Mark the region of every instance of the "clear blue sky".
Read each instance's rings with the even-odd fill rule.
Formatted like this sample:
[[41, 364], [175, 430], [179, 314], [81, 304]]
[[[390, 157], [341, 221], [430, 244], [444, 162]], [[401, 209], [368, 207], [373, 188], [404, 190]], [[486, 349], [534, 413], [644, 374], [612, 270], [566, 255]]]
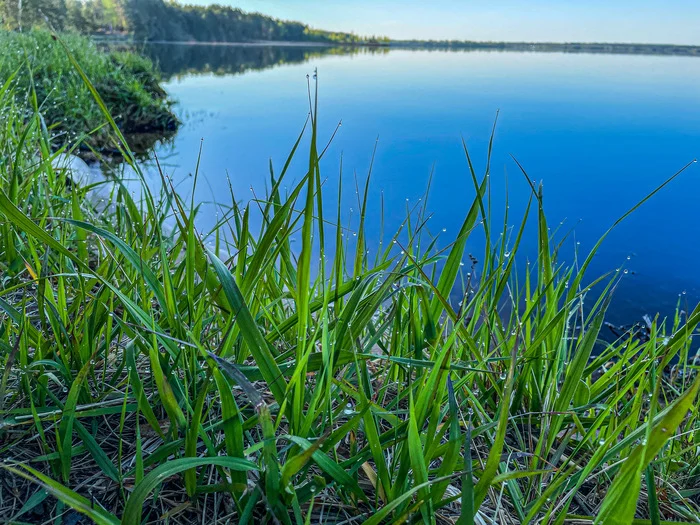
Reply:
[[[578, 2], [571, 0], [224, 0], [217, 0], [221, 3], [286, 19], [302, 21], [316, 28], [357, 32], [361, 34], [380, 34], [395, 38], [494, 40], [515, 41], [589, 41], [700, 44], [700, 0], [585, 0]], [[212, 0], [180, 0], [184, 3], [209, 4]]]

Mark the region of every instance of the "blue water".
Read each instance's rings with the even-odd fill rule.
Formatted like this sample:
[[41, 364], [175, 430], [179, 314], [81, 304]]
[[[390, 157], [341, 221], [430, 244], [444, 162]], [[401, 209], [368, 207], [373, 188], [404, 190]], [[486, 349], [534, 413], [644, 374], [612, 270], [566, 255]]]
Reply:
[[[211, 201], [230, 202], [227, 175], [239, 201], [251, 199], [251, 188], [260, 193], [269, 179], [269, 159], [279, 172], [308, 114], [307, 74], [318, 68], [321, 142], [328, 139], [339, 121], [343, 123], [321, 166], [329, 194], [327, 213], [333, 216], [341, 155], [343, 160], [344, 216], [358, 215], [353, 175], [364, 181], [377, 137], [368, 228], [379, 234], [380, 198], [383, 194], [386, 232], [401, 223], [409, 206], [422, 197], [432, 170], [433, 176], [428, 205], [430, 230], [448, 239], [457, 232], [474, 194], [461, 142], [464, 137], [480, 174], [484, 170], [489, 134], [499, 111], [492, 161], [492, 202], [496, 218], [502, 216], [507, 185], [511, 222], [516, 225], [525, 209], [530, 189], [510, 154], [522, 164], [531, 179], [543, 182], [547, 215], [553, 230], [560, 228], [559, 238], [571, 231], [561, 258], [571, 264], [574, 244], [584, 253], [615, 220], [668, 177], [700, 155], [700, 58], [690, 57], [544, 53], [444, 52], [393, 50], [389, 53], [317, 56], [305, 61], [236, 74], [218, 65], [217, 74], [188, 70], [171, 77], [164, 87], [175, 99], [184, 124], [172, 143], [157, 149], [169, 173], [187, 189], [196, 165], [201, 138], [204, 144], [196, 200], [204, 203], [200, 217], [201, 229], [215, 224], [217, 211]], [[700, 164], [695, 164], [616, 229], [605, 242], [590, 271], [591, 277], [626, 267], [609, 319], [619, 324], [637, 322], [644, 313], [670, 315], [678, 302], [691, 309], [700, 296], [700, 236]], [[518, 263], [537, 257], [534, 229], [530, 227]], [[291, 166], [290, 181], [305, 174], [304, 153]], [[477, 239], [470, 246], [479, 257]]]

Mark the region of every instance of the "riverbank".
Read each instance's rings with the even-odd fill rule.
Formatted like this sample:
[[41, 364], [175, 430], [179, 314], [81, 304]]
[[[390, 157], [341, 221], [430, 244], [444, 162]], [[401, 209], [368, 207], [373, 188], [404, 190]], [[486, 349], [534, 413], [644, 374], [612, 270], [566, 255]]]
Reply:
[[[319, 136], [316, 103], [284, 169], [271, 173], [268, 191], [249, 202], [230, 201], [212, 231], [198, 230], [198, 202], [181, 199], [163, 172], [163, 192], [131, 192], [119, 177], [104, 183], [111, 206], [95, 205], [86, 197], [95, 185], [80, 185], [53, 157], [41, 107], [17, 103], [35, 98], [31, 92], [0, 92], [0, 346], [0, 483], [4, 486], [0, 521], [42, 523], [58, 517], [75, 522], [81, 512], [99, 524], [256, 522], [299, 524], [308, 522], [551, 523], [558, 519], [587, 523], [658, 523], [664, 520], [700, 520], [700, 416], [695, 401], [700, 384], [690, 345], [700, 320], [700, 307], [669, 320], [652, 319], [644, 335], [625, 333], [608, 345], [599, 341], [610, 298], [623, 273], [599, 278], [585, 273], [594, 253], [581, 255], [574, 267], [563, 266], [545, 215], [543, 188], [532, 181], [529, 211], [519, 224], [491, 221], [489, 154], [484, 172], [469, 171], [473, 185], [453, 237], [438, 249], [429, 227], [426, 201], [370, 252], [377, 225], [365, 223], [367, 201], [374, 188], [369, 178], [356, 188], [361, 222], [351, 224], [340, 210], [324, 208], [320, 152], [329, 137]], [[523, 281], [517, 281], [515, 267], [528, 214], [537, 225], [539, 250]], [[471, 235], [484, 235], [485, 250], [473, 255], [466, 250]], [[596, 282], [606, 290], [589, 310], [583, 300]], [[454, 290], [461, 291], [461, 303], [449, 301]]]
[[[95, 150], [113, 155], [119, 149], [102, 110], [72, 60], [77, 63], [99, 94], [101, 101], [125, 137], [153, 134], [161, 138], [173, 134], [180, 124], [172, 109], [172, 103], [159, 85], [159, 76], [154, 66], [148, 59], [130, 52], [101, 50], [88, 38], [72, 34], [61, 35], [58, 42], [48, 31], [34, 31], [22, 34], [13, 32], [0, 31], [0, 77], [9, 82], [7, 88], [16, 95], [18, 105], [31, 107], [34, 103], [40, 107], [45, 126], [52, 138], [51, 144], [53, 148], [80, 146], [84, 151]], [[136, 141], [130, 141], [136, 152], [149, 150], [153, 142], [142, 144]], [[36, 95], [35, 102], [26, 98], [32, 86]]]
[[[162, 44], [204, 46], [251, 47], [272, 46], [278, 47], [339, 48], [366, 48], [426, 50], [477, 51], [565, 53], [640, 55], [687, 56], [700, 57], [700, 46], [664, 44], [624, 43], [597, 43], [573, 42], [567, 43], [545, 42], [452, 41], [390, 40], [378, 42], [329, 42], [264, 40], [231, 42], [183, 41], [151, 40], [147, 44]], [[98, 42], [111, 43], [137, 43], [132, 40], [100, 38]]]
[[398, 41], [394, 40], [389, 43], [390, 48], [424, 49], [431, 50], [494, 51], [527, 52], [583, 53], [598, 54], [653, 55], [700, 56], [700, 46], [663, 44], [619, 43], [582, 43], [528, 42], [498, 42], [470, 41]]

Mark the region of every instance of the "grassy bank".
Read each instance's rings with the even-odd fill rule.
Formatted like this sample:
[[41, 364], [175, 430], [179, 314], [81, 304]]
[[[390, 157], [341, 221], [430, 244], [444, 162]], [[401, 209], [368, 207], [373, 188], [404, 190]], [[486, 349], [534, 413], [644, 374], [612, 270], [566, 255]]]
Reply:
[[[61, 44], [48, 31], [38, 31], [22, 34], [14, 32], [0, 31], [0, 79], [4, 82], [11, 78], [11, 86], [17, 98], [15, 102], [18, 107], [33, 112], [37, 103], [45, 125], [53, 137], [53, 144], [81, 144], [105, 151], [115, 150], [115, 146], [108, 131], [105, 116]], [[159, 86], [159, 78], [150, 61], [133, 53], [100, 51], [88, 38], [69, 34], [61, 38], [93, 84], [122, 132], [128, 137], [135, 134], [152, 133], [166, 135], [174, 132], [179, 124], [171, 109], [165, 93]], [[30, 87], [36, 91], [36, 102], [29, 99]]]
[[[70, 184], [51, 156], [39, 109], [19, 114], [11, 106], [26, 94], [6, 88], [0, 95], [4, 123], [0, 128], [0, 323], [0, 470], [4, 487], [0, 517], [15, 522], [44, 522], [51, 517], [73, 521], [77, 510], [99, 523], [429, 523], [629, 523], [698, 522], [700, 518], [700, 419], [695, 401], [700, 383], [689, 352], [700, 309], [654, 322], [645, 337], [629, 334], [612, 344], [597, 342], [609, 300], [620, 273], [600, 279], [584, 276], [592, 255], [580, 254], [575, 269], [559, 265], [544, 213], [542, 188], [533, 184], [528, 214], [538, 225], [540, 254], [520, 281], [514, 269], [525, 219], [514, 222], [514, 233], [490, 220], [489, 173], [471, 173], [475, 192], [456, 236], [445, 250], [438, 250], [424, 209], [413, 210], [400, 231], [385, 237], [378, 253], [367, 253], [366, 241], [378, 228], [363, 221], [350, 231], [339, 211], [322, 208], [320, 159], [325, 143], [317, 136], [316, 107], [304, 133], [310, 135], [310, 150], [290, 152], [309, 159], [307, 173], [273, 172], [268, 195], [249, 203], [232, 202], [213, 233], [196, 230], [196, 203], [182, 201], [163, 177], [164, 191], [138, 200], [117, 181], [111, 188], [111, 206], [94, 206], [87, 195], [92, 188]], [[468, 259], [465, 249], [469, 236], [478, 231], [488, 239], [484, 253]], [[606, 289], [601, 298], [589, 307], [582, 301], [594, 281]], [[370, 180], [357, 197], [364, 218]], [[456, 289], [464, 294], [459, 306], [448, 299]], [[299, 181], [287, 194], [279, 190], [293, 178]], [[300, 249], [291, 250], [291, 236], [300, 238]]]

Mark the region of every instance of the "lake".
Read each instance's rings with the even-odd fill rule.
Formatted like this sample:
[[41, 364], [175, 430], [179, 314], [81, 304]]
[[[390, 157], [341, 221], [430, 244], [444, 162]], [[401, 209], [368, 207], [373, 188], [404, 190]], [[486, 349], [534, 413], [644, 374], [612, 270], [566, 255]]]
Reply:
[[[568, 233], [560, 259], [571, 265], [575, 246], [584, 254], [614, 221], [667, 178], [700, 155], [700, 57], [476, 51], [374, 50], [258, 46], [152, 45], [145, 50], [164, 69], [166, 91], [176, 100], [183, 126], [173, 140], [157, 147], [157, 154], [182, 191], [187, 194], [203, 138], [197, 201], [203, 203], [199, 227], [204, 230], [217, 221], [216, 201], [230, 203], [228, 178], [238, 201], [245, 201], [262, 193], [269, 178], [269, 161], [279, 172], [305, 121], [309, 108], [307, 77], [318, 68], [320, 140], [324, 145], [341, 120], [342, 124], [320, 167], [328, 188], [329, 206], [334, 207], [342, 156], [344, 193], [343, 214], [350, 220], [357, 215], [354, 173], [363, 184], [377, 142], [370, 193], [369, 230], [378, 234], [383, 197], [385, 230], [389, 232], [404, 219], [407, 207], [418, 203], [433, 172], [427, 209], [432, 212], [429, 229], [448, 240], [456, 234], [474, 194], [461, 140], [465, 139], [479, 173], [483, 173], [491, 128], [499, 111], [492, 161], [492, 201], [495, 217], [502, 216], [507, 188], [510, 220], [516, 227], [527, 204], [530, 188], [511, 156], [517, 158], [532, 179], [543, 182], [547, 217], [560, 240]], [[700, 298], [700, 229], [700, 166], [695, 164], [613, 231], [595, 259], [589, 277], [625, 268], [608, 320], [617, 324], [632, 324], [646, 314], [672, 315], [678, 301], [687, 310]], [[519, 255], [519, 265], [536, 258], [534, 219]], [[303, 153], [291, 164], [290, 183], [305, 174]], [[476, 238], [467, 249], [479, 256], [480, 241]]]

